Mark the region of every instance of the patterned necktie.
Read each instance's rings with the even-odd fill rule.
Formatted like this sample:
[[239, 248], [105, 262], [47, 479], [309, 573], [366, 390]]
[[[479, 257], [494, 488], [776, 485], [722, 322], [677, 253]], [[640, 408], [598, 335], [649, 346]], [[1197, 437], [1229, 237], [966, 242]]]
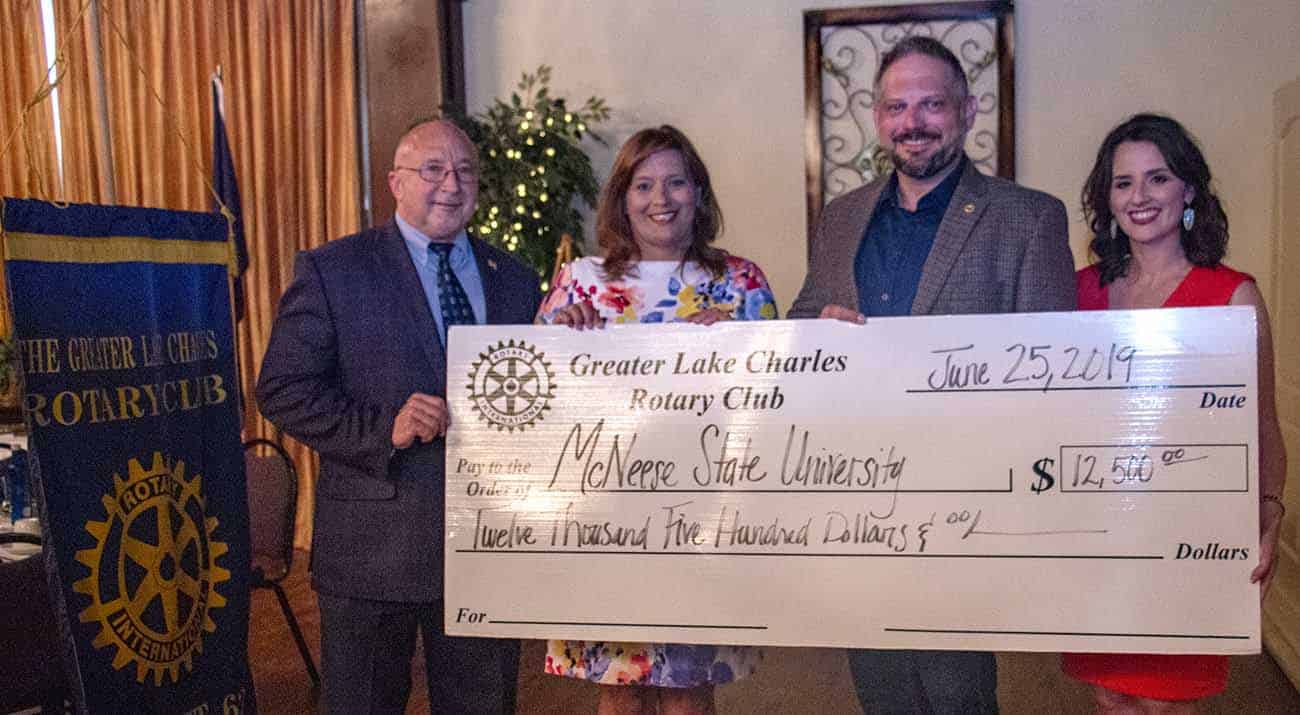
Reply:
[[471, 305], [463, 287], [451, 267], [449, 256], [453, 244], [435, 242], [431, 242], [429, 246], [435, 264], [439, 302], [443, 320], [443, 336], [445, 345], [446, 334], [452, 325], [472, 325], [476, 322]]

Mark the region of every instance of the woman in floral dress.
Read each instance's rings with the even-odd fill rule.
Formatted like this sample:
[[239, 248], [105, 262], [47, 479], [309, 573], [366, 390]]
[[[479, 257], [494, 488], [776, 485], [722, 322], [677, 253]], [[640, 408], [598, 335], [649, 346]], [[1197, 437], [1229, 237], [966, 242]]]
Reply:
[[[612, 323], [688, 322], [709, 325], [721, 320], [775, 319], [778, 311], [764, 274], [755, 263], [710, 246], [722, 229], [722, 218], [706, 167], [685, 135], [668, 125], [639, 131], [621, 147], [598, 206], [596, 233], [603, 256], [579, 259], [562, 270], [538, 314], [538, 322], [565, 325], [582, 331]], [[755, 647], [584, 641], [549, 641], [545, 672], [601, 684], [598, 713], [713, 713], [713, 687], [752, 674], [763, 654]]]

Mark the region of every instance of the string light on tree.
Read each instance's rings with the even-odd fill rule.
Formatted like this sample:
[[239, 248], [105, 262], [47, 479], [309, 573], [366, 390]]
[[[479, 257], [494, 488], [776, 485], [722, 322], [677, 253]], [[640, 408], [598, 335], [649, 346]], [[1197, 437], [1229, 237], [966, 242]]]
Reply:
[[580, 143], [589, 136], [604, 144], [604, 140], [587, 128], [608, 119], [610, 112], [601, 98], [589, 97], [580, 109], [571, 109], [564, 98], [550, 96], [551, 68], [543, 64], [534, 74], [524, 73], [515, 91], [506, 100], [498, 99], [484, 112], [472, 116], [461, 114], [452, 116], [478, 146], [481, 160], [478, 208], [470, 222], [471, 230], [493, 244], [515, 253], [546, 279], [552, 274], [561, 235], [583, 236], [582, 217], [574, 200], [593, 208], [599, 188], [589, 160]]

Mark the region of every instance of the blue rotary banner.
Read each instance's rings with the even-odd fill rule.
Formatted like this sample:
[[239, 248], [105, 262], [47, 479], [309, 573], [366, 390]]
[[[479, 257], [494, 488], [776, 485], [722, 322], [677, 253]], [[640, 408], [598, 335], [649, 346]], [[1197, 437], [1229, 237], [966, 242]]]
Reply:
[[57, 584], [57, 612], [64, 614], [64, 636], [74, 643], [75, 658], [66, 669], [74, 691], [88, 712], [254, 713], [255, 707], [247, 658], [249, 536], [237, 379], [227, 274], [230, 258], [226, 222], [218, 215], [137, 208], [55, 204], [9, 198], [2, 203], [5, 264], [24, 385], [22, 399], [47, 546], [46, 564]]

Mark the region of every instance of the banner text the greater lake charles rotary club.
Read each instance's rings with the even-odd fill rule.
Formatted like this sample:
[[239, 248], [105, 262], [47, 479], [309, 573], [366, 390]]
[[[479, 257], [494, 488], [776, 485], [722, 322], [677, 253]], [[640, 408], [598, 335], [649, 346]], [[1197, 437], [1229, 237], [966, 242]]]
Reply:
[[227, 277], [226, 223], [217, 215], [134, 208], [74, 205], [62, 207], [37, 201], [4, 201], [6, 275], [11, 295], [18, 352], [25, 383], [22, 405], [44, 503], [42, 517], [66, 619], [65, 632], [75, 643], [76, 667], [67, 669], [90, 712], [248, 712], [255, 709], [246, 657], [249, 553], [246, 490], [239, 434], [239, 402]]

